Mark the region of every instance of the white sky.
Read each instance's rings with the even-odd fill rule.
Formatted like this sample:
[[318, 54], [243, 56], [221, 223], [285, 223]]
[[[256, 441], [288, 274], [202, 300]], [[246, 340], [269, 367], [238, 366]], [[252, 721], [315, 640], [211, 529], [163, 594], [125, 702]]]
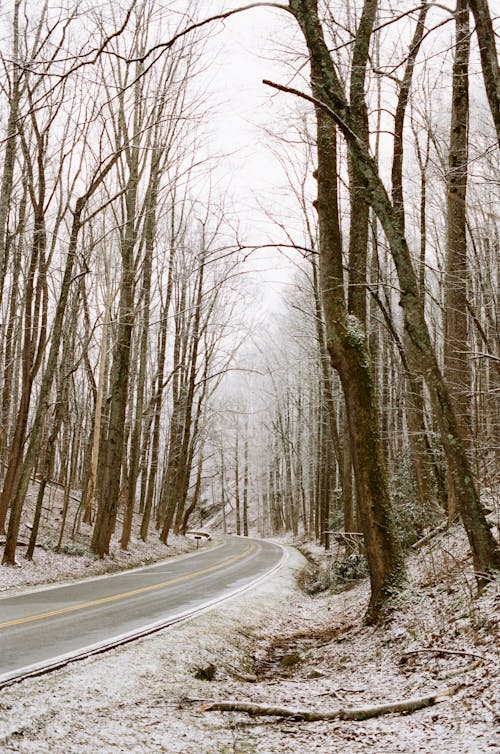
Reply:
[[[291, 99], [283, 95], [276, 96], [271, 89], [261, 84], [264, 78], [283, 82], [287, 75], [276, 47], [290, 39], [291, 22], [287, 14], [274, 9], [258, 8], [233, 16], [222, 24], [215, 24], [214, 29], [221, 29], [209, 46], [218, 53], [216, 59], [207, 72], [211, 90], [217, 93], [218, 113], [211, 121], [211, 150], [226, 155], [220, 162], [217, 171], [220, 176], [219, 190], [226, 190], [241, 224], [241, 235], [250, 244], [269, 243], [272, 238], [282, 240], [281, 233], [266, 216], [258, 204], [270, 209], [279, 206], [279, 193], [285, 179], [269, 148], [269, 141], [262, 127], [275, 127], [279, 124], [280, 114], [291, 105]], [[274, 308], [278, 305], [280, 281], [289, 282], [290, 266], [278, 251], [262, 250], [254, 253], [246, 266], [260, 271], [260, 275], [271, 284], [263, 291], [267, 307]], [[223, 8], [237, 7], [237, 3], [225, 0]]]
[[[231, 163], [236, 169], [231, 180], [236, 190], [244, 192], [253, 185], [256, 189], [269, 186], [269, 155], [260, 126], [276, 121], [279, 110], [271, 90], [262, 84], [262, 78], [281, 79], [283, 67], [276, 59], [275, 40], [285, 37], [287, 32], [286, 15], [275, 10], [262, 8], [235, 15], [225, 22], [213, 44], [219, 50], [217, 59], [211, 73], [212, 80], [223, 101], [220, 108], [220, 115], [215, 124], [217, 148], [223, 151], [239, 150]], [[229, 7], [235, 3], [226, 3]]]

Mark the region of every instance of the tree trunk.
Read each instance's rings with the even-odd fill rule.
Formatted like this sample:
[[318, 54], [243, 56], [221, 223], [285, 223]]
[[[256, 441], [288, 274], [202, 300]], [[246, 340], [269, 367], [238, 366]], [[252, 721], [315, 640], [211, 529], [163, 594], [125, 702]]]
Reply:
[[39, 443], [42, 431], [57, 363], [59, 350], [63, 332], [64, 317], [71, 287], [74, 263], [76, 258], [77, 239], [81, 226], [81, 214], [87, 200], [93, 192], [89, 190], [86, 195], [77, 200], [73, 216], [73, 221], [62, 283], [53, 322], [50, 348], [41, 382], [36, 412], [32, 425], [27, 448], [22, 465], [19, 471], [16, 487], [11, 506], [11, 513], [2, 563], [8, 565], [15, 565], [15, 555], [22, 510], [29, 484], [32, 469], [39, 451]]
[[[430, 461], [428, 451], [429, 445], [425, 423], [423, 392], [423, 386], [417, 369], [418, 356], [406, 332], [404, 338], [404, 347], [407, 363], [405, 400], [409, 447], [414, 468], [419, 502], [422, 510], [427, 510], [431, 495]], [[394, 144], [391, 176], [392, 190], [392, 202], [401, 226], [401, 234], [405, 235], [405, 218], [403, 188], [404, 128], [408, 100], [411, 88], [416, 60], [425, 30], [425, 22], [430, 5], [422, 5], [409, 50], [409, 54], [399, 92], [394, 122]], [[421, 277], [419, 287], [422, 299], [425, 293]], [[424, 206], [420, 209], [425, 219], [425, 192], [423, 196]], [[425, 268], [422, 262], [419, 267], [421, 276]], [[420, 239], [424, 244], [424, 261], [425, 259], [425, 237]]]
[[[335, 127], [330, 117], [317, 107], [318, 191], [317, 205], [320, 233], [320, 260], [321, 282], [329, 351], [333, 366], [338, 372], [344, 392], [351, 450], [355, 475], [360, 521], [364, 535], [371, 585], [371, 596], [367, 620], [377, 620], [381, 607], [397, 588], [404, 576], [402, 552], [395, 532], [380, 439], [378, 411], [375, 400], [368, 349], [363, 325], [356, 316], [347, 313], [345, 306], [341, 238], [338, 214], [336, 140]], [[313, 65], [312, 78], [314, 87], [317, 73]]]
[[[135, 275], [134, 252], [137, 239], [137, 200], [139, 180], [139, 161], [137, 100], [141, 94], [136, 84], [136, 107], [134, 111], [134, 137], [131, 145], [127, 144], [126, 152], [129, 171], [124, 193], [125, 199], [125, 222], [120, 241], [121, 261], [122, 265], [121, 272], [119, 312], [110, 378], [110, 395], [109, 422], [106, 440], [103, 450], [103, 482], [99, 500], [92, 539], [92, 549], [101, 558], [109, 552], [111, 538], [114, 531], [119, 503], [121, 474], [125, 436], [125, 422], [128, 399], [132, 336], [134, 320], [134, 305]], [[120, 120], [124, 118], [120, 111]], [[121, 123], [123, 130], [125, 125]]]
[[[348, 155], [349, 188], [350, 206], [349, 247], [348, 311], [356, 317], [362, 327], [366, 332], [367, 304], [367, 270], [369, 223], [369, 206], [366, 196], [365, 178], [352, 157]], [[356, 123], [360, 137], [367, 146], [369, 142], [368, 112], [365, 100], [366, 72], [372, 31], [377, 11], [377, 0], [364, 0], [363, 8], [355, 39], [350, 74], [350, 106], [353, 118]]]
[[500, 146], [500, 68], [498, 60], [494, 28], [487, 0], [468, 0], [474, 17], [479, 46], [484, 83], [496, 131], [497, 139]]
[[2, 176], [0, 187], [0, 305], [2, 299], [3, 289], [7, 265], [7, 227], [14, 179], [15, 157], [16, 157], [19, 109], [21, 96], [20, 79], [21, 67], [19, 57], [19, 11], [21, 4], [21, 0], [15, 0], [13, 12], [12, 76], [9, 101], [9, 111], [7, 120], [4, 157]]
[[337, 426], [337, 419], [334, 398], [332, 374], [326, 341], [325, 332], [324, 314], [322, 305], [318, 266], [316, 260], [311, 260], [315, 319], [322, 379], [321, 388], [322, 404], [321, 411], [326, 413], [327, 421], [332, 443], [334, 449], [341, 482], [343, 504], [346, 510], [353, 507], [352, 490], [352, 484], [344, 485], [345, 480], [343, 472], [345, 462], [344, 457], [347, 448], [341, 444]]
[[241, 536], [241, 514], [240, 493], [239, 478], [240, 474], [239, 463], [239, 432], [237, 427], [235, 438], [235, 455], [234, 459], [235, 467], [235, 496], [236, 534]]
[[205, 240], [203, 235], [197, 281], [191, 329], [186, 335], [188, 346], [185, 367], [188, 376], [182, 388], [182, 398], [179, 411], [178, 426], [175, 430], [174, 439], [175, 444], [172, 459], [172, 466], [170, 455], [165, 477], [164, 487], [165, 495], [165, 515], [160, 538], [166, 544], [173, 521], [177, 519], [176, 529], [180, 529], [190, 476], [189, 451], [193, 430], [192, 421], [200, 336], [205, 264]]
[[225, 468], [223, 447], [221, 441], [220, 454], [220, 476], [221, 498], [223, 529], [223, 533], [227, 534], [226, 506], [225, 485]]
[[138, 475], [141, 445], [141, 437], [143, 425], [144, 399], [146, 378], [149, 332], [150, 310], [153, 253], [156, 229], [156, 212], [158, 197], [160, 174], [159, 170], [160, 165], [158, 155], [153, 165], [145, 208], [147, 215], [144, 232], [145, 242], [145, 249], [143, 265], [143, 277], [140, 304], [142, 308], [142, 315], [139, 354], [139, 367], [137, 379], [135, 416], [130, 445], [130, 458], [127, 497], [120, 547], [126, 551], [130, 541]]
[[438, 421], [448, 463], [455, 478], [459, 509], [470, 542], [476, 573], [480, 584], [484, 583], [489, 572], [500, 570], [500, 550], [493, 537], [480, 502], [447, 387], [441, 373], [426, 324], [417, 280], [406, 239], [401, 235], [398, 218], [380, 178], [375, 162], [356, 132], [341, 83], [337, 75], [325, 41], [318, 16], [316, 0], [292, 0], [291, 7], [304, 34], [311, 57], [313, 92], [317, 108], [341, 129], [353, 158], [364, 175], [370, 204], [380, 220], [388, 241], [402, 291], [401, 302], [404, 313], [405, 327], [419, 355], [420, 367], [426, 380], [436, 417]]
[[248, 457], [248, 421], [246, 425], [244, 448], [244, 467], [243, 490], [243, 535], [248, 537], [249, 532], [248, 525], [248, 489], [249, 481], [248, 474], [249, 476]]
[[192, 499], [190, 504], [183, 514], [182, 525], [179, 530], [182, 535], [185, 536], [188, 526], [190, 517], [196, 509], [199, 503], [200, 499], [203, 465], [203, 446], [200, 449], [197, 467], [196, 478]]
[[[468, 397], [471, 382], [468, 358], [467, 288], [468, 282], [466, 197], [467, 188], [468, 158], [469, 81], [468, 77], [470, 38], [468, 0], [458, 0], [456, 7], [456, 43], [452, 82], [452, 101], [448, 171], [447, 180], [447, 236], [446, 251], [444, 371], [461, 434], [464, 440], [470, 437], [470, 411]], [[451, 522], [458, 514], [458, 503], [453, 476], [448, 473], [448, 517]]]
[[110, 321], [110, 315], [108, 306], [107, 305], [100, 346], [99, 363], [99, 370], [95, 404], [93, 429], [92, 438], [92, 446], [89, 475], [84, 500], [84, 508], [83, 521], [87, 524], [92, 524], [93, 520], [93, 506], [97, 480], [100, 444], [102, 427], [101, 425], [103, 400], [105, 383], [106, 365], [109, 335]]
[[40, 175], [40, 185], [37, 197], [32, 191], [32, 199], [35, 211], [33, 239], [24, 294], [22, 364], [21, 392], [14, 431], [9, 453], [7, 469], [0, 498], [0, 531], [4, 529], [8, 507], [14, 495], [19, 476], [30, 411], [33, 384], [37, 373], [41, 365], [43, 352], [45, 347], [47, 312], [46, 262], [45, 257], [47, 240], [44, 214], [45, 194], [43, 179]]
[[[162, 314], [160, 332], [158, 337], [157, 358], [157, 364], [156, 393], [153, 400], [154, 412], [153, 437], [152, 438], [150, 467], [147, 484], [143, 515], [141, 523], [140, 534], [142, 540], [147, 541], [158, 469], [161, 423], [161, 414], [163, 401], [164, 377], [168, 330], [168, 319], [172, 294], [174, 253], [175, 249], [174, 215], [172, 210], [171, 240], [170, 253], [168, 268], [165, 301], [161, 310]], [[174, 369], [178, 367], [176, 363]]]

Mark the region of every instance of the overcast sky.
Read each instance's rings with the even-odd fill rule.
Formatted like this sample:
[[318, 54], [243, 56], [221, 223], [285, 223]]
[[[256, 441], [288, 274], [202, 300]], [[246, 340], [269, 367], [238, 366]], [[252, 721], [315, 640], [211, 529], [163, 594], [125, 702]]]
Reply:
[[[261, 82], [264, 78], [284, 82], [289, 75], [282, 61], [281, 46], [288, 44], [293, 34], [291, 20], [287, 14], [274, 9], [259, 8], [235, 15], [220, 25], [213, 25], [217, 33], [208, 47], [217, 55], [207, 74], [218, 101], [217, 114], [212, 120], [212, 149], [224, 155], [219, 164], [220, 188], [226, 189], [241, 223], [242, 234], [248, 242], [258, 244], [281, 238], [280, 232], [266, 216], [259, 205], [278, 213], [283, 201], [284, 176], [270, 150], [270, 141], [263, 128], [279, 129], [281, 115], [294, 104], [286, 95], [275, 94]], [[287, 285], [290, 279], [291, 267], [279, 252], [267, 250], [256, 252], [246, 265], [247, 269], [260, 270], [259, 276], [270, 284], [265, 293], [266, 305], [271, 308], [279, 307], [280, 282]], [[238, 7], [237, 3], [224, 0], [223, 9]]]

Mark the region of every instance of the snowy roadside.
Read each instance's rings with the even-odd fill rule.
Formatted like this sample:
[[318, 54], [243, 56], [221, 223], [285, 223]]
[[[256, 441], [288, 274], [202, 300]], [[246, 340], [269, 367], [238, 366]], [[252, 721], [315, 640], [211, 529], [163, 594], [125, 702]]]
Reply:
[[[61, 538], [63, 491], [58, 485], [50, 484], [33, 561], [26, 560], [24, 556], [31, 533], [31, 527], [25, 522], [33, 520], [38, 488], [37, 483], [31, 483], [23, 514], [25, 520], [21, 527], [15, 567], [0, 567], [0, 596], [20, 592], [25, 588], [96, 576], [150, 564], [166, 558], [194, 551], [197, 547], [194, 538], [170, 535], [168, 545], [163, 544], [157, 536], [150, 536], [146, 543], [139, 537], [142, 516], [135, 511], [129, 547], [126, 551], [121, 549], [118, 534], [112, 538], [109, 555], [100, 559], [91, 552], [92, 526], [81, 522], [77, 525], [80, 509], [78, 495], [70, 496], [67, 517], [68, 522], [64, 537]], [[121, 531], [123, 510], [119, 511], [116, 531]], [[214, 542], [208, 542], [203, 539], [198, 542], [200, 547], [213, 546]], [[0, 537], [0, 544], [5, 543], [5, 537]], [[56, 543], [61, 539], [58, 553]]]
[[205, 718], [192, 711], [177, 712], [177, 699], [183, 695], [207, 696], [207, 682], [194, 679], [196, 669], [213, 663], [217, 666], [216, 677], [220, 679], [244, 673], [250, 632], [258, 628], [264, 632], [275, 608], [280, 614], [291, 600], [300, 596], [295, 584], [294, 572], [303, 565], [303, 557], [292, 550], [286, 566], [256, 588], [194, 619], [149, 638], [99, 657], [76, 663], [58, 672], [5, 689], [0, 700], [0, 751], [60, 754], [107, 752], [180, 752], [223, 752], [225, 745], [232, 747], [233, 733], [223, 725], [220, 737], [212, 735], [212, 722], [207, 728]]
[[[362, 627], [361, 619], [368, 595], [365, 582], [344, 593], [307, 597], [296, 587], [295, 574], [305, 561], [292, 548], [286, 565], [262, 585], [191, 621], [137, 643], [5, 690], [0, 703], [0, 751], [30, 754], [101, 754], [166, 752], [173, 754], [271, 754], [347, 753], [408, 754], [492, 754], [498, 750], [498, 650], [498, 598], [493, 585], [481, 599], [471, 601], [464, 565], [459, 559], [462, 543], [454, 537], [442, 540], [442, 552], [430, 547], [411, 562], [414, 587], [409, 587], [394, 622], [380, 628]], [[231, 699], [324, 709], [398, 700], [452, 686], [458, 687], [449, 701], [408, 716], [393, 715], [363, 722], [303, 722], [273, 718], [249, 718], [240, 714], [199, 711], [199, 704], [189, 704], [183, 699]], [[212, 681], [196, 679], [197, 670], [212, 666], [215, 674]]]
[[[136, 567], [147, 565], [166, 558], [197, 550], [195, 540], [184, 537], [170, 536], [168, 546], [163, 544], [158, 539], [144, 542], [138, 538], [132, 538], [129, 551], [121, 550], [117, 542], [112, 542], [110, 555], [100, 559], [90, 554], [57, 553], [50, 549], [37, 548], [34, 560], [28, 561], [19, 554], [16, 567], [0, 567], [0, 596], [17, 593], [29, 587], [69, 581], [86, 577], [92, 577]], [[202, 540], [201, 547], [212, 546], [215, 542]]]

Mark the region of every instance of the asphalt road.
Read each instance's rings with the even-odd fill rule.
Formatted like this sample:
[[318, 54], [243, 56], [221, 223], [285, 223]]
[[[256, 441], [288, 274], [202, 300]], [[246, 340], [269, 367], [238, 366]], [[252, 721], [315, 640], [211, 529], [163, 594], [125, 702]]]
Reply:
[[68, 585], [39, 589], [20, 595], [0, 598], [0, 685], [20, 676], [36, 674], [49, 667], [57, 667], [76, 657], [86, 655], [123, 642], [136, 635], [143, 635], [204, 609], [248, 587], [278, 565], [283, 555], [283, 549], [269, 542], [229, 536], [223, 544], [192, 555], [169, 558], [153, 566], [85, 580]]

